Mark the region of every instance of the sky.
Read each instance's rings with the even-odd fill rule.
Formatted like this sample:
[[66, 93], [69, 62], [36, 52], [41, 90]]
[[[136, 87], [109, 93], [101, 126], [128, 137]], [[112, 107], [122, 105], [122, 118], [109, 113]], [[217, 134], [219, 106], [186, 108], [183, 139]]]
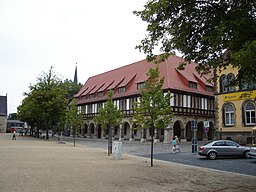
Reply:
[[73, 80], [76, 64], [77, 62], [78, 78], [78, 82], [84, 84], [89, 77], [145, 59], [145, 55], [135, 48], [145, 36], [146, 32], [146, 23], [132, 13], [135, 10], [142, 10], [148, 0], [99, 0], [95, 1], [81, 0], [0, 0], [0, 95], [7, 95], [8, 109], [8, 114], [17, 112], [17, 108], [21, 103], [24, 98], [23, 92], [29, 92], [29, 85], [33, 85], [37, 83], [36, 79], [46, 72], [53, 66], [55, 71], [63, 79], [69, 79]]

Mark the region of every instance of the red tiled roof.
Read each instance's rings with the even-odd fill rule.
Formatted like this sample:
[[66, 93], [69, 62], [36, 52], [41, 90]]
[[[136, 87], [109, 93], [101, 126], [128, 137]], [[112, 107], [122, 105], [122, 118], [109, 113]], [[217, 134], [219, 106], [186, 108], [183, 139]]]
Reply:
[[[126, 86], [126, 92], [121, 94], [116, 91], [113, 96], [113, 98], [122, 97], [135, 94], [139, 94], [141, 90], [137, 90], [137, 83], [144, 82], [148, 79], [147, 74], [150, 67], [154, 67], [156, 65], [154, 63], [150, 63], [146, 60], [139, 61], [132, 64], [121, 67], [89, 78], [81, 89], [74, 97], [79, 97], [87, 94], [96, 91], [100, 92], [119, 87]], [[213, 86], [206, 80], [209, 79], [211, 74], [202, 76], [198, 75], [195, 69], [196, 63], [191, 62], [191, 63], [186, 65], [184, 70], [177, 70], [177, 67], [184, 61], [181, 57], [175, 56], [171, 56], [166, 60], [159, 64], [160, 76], [165, 78], [163, 89], [169, 89], [208, 95], [213, 95], [213, 92], [207, 92], [205, 86]], [[195, 89], [188, 87], [188, 81], [190, 81], [198, 83], [199, 79], [204, 85], [203, 87], [198, 84], [198, 89]], [[95, 98], [93, 99], [83, 100], [83, 102], [90, 102], [102, 99], [106, 97]], [[187, 82], [183, 82], [185, 78]]]

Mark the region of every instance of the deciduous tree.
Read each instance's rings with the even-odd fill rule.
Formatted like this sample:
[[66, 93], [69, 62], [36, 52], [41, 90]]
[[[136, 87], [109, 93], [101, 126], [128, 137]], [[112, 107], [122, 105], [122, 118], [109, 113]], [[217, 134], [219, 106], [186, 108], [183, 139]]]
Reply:
[[236, 78], [237, 82], [243, 80], [251, 84], [256, 82], [256, 0], [211, 0], [149, 0], [142, 11], [134, 11], [135, 14], [148, 23], [146, 36], [137, 47], [151, 58], [154, 58], [154, 50], [156, 47], [160, 48], [160, 51], [168, 54], [163, 54], [163, 60], [171, 53], [177, 50], [180, 52], [188, 63], [192, 60], [199, 64], [198, 71], [202, 73], [207, 73], [211, 68], [224, 67], [229, 64], [239, 68], [239, 74]]
[[108, 128], [109, 137], [108, 146], [108, 155], [112, 154], [112, 130], [114, 126], [120, 125], [122, 118], [122, 114], [120, 110], [118, 110], [114, 103], [112, 99], [113, 95], [113, 90], [109, 90], [111, 91], [108, 91], [108, 99], [107, 101], [101, 109], [100, 107], [99, 113], [96, 118], [96, 120], [98, 123], [98, 124], [102, 125], [103, 128]]
[[147, 74], [148, 75], [148, 79], [145, 84], [140, 94], [141, 94], [140, 101], [135, 103], [135, 109], [136, 113], [134, 114], [134, 118], [137, 125], [142, 128], [150, 128], [151, 132], [151, 166], [153, 166], [153, 146], [154, 140], [155, 130], [158, 129], [164, 128], [170, 125], [171, 120], [172, 116], [170, 104], [170, 95], [168, 92], [164, 94], [162, 89], [164, 82], [164, 78], [159, 78], [159, 69], [157, 65], [156, 68], [151, 68]]

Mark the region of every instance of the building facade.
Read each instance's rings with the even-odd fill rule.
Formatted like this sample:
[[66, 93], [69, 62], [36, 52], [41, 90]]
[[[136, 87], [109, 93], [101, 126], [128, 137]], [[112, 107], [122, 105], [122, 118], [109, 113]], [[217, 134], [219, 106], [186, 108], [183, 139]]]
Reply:
[[0, 133], [4, 133], [6, 132], [7, 118], [7, 95], [5, 96], [0, 96]]
[[[95, 120], [99, 110], [107, 100], [107, 90], [114, 90], [113, 100], [118, 109], [122, 111], [123, 115], [122, 124], [114, 128], [114, 139], [124, 140], [140, 140], [142, 141], [149, 140], [151, 135], [150, 128], [140, 129], [136, 129], [136, 125], [133, 121], [134, 108], [133, 103], [139, 101], [140, 96], [140, 92], [148, 78], [147, 74], [150, 67], [154, 67], [155, 63], [149, 63], [146, 59], [138, 62], [115, 69], [89, 78], [79, 92], [75, 96], [78, 100], [78, 106], [81, 112], [84, 116], [84, 126], [79, 132], [81, 136], [93, 138], [108, 138], [108, 130], [101, 127]], [[155, 139], [162, 142], [169, 142], [173, 136], [177, 135], [179, 138], [190, 141], [194, 134], [191, 129], [191, 122], [196, 120], [198, 129], [196, 133], [198, 140], [209, 139], [213, 139], [215, 135], [214, 118], [214, 95], [213, 84], [209, 83], [212, 74], [200, 76], [195, 69], [197, 63], [192, 63], [187, 65], [184, 70], [177, 70], [178, 66], [185, 61], [181, 58], [176, 56], [170, 56], [167, 60], [159, 64], [160, 77], [164, 77], [163, 92], [171, 92], [171, 110], [174, 114], [170, 126], [155, 130]], [[207, 131], [204, 128], [205, 124], [208, 124]]]
[[249, 85], [245, 82], [241, 83], [238, 87], [231, 84], [235, 77], [238, 73], [238, 69], [229, 66], [225, 69], [218, 73], [219, 79], [218, 77], [217, 88], [218, 92], [217, 96], [218, 110], [218, 134], [221, 139], [226, 139], [226, 138], [234, 140], [242, 144], [252, 144], [252, 130], [255, 126], [256, 113], [255, 112], [256, 107], [255, 103], [256, 93], [255, 85]]

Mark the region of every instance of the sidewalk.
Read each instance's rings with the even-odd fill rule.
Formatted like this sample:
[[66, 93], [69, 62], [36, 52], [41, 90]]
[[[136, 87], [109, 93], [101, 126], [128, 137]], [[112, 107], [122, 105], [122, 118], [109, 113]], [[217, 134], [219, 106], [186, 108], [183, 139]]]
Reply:
[[86, 191], [91, 192], [146, 192], [185, 191], [228, 191], [232, 192], [249, 191], [256, 191], [256, 177], [223, 172], [178, 164], [158, 161], [154, 159], [154, 167], [150, 167], [150, 160], [146, 158], [124, 155], [121, 160], [114, 160], [112, 156], [108, 156], [105, 150], [90, 148], [83, 145], [78, 145], [74, 148], [72, 143], [60, 144], [55, 142], [29, 137], [17, 136], [17, 140], [11, 140], [11, 134], [0, 134], [0, 192], [46, 192], [82, 192]]

